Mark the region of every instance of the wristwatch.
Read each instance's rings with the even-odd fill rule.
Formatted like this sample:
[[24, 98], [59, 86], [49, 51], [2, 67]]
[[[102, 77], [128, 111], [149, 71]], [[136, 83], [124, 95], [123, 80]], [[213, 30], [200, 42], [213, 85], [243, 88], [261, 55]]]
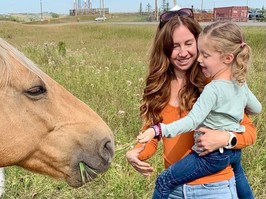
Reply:
[[233, 133], [229, 131], [227, 131], [229, 135], [229, 137], [228, 144], [223, 148], [230, 149], [231, 149], [235, 147], [237, 143], [237, 139], [234, 133]]

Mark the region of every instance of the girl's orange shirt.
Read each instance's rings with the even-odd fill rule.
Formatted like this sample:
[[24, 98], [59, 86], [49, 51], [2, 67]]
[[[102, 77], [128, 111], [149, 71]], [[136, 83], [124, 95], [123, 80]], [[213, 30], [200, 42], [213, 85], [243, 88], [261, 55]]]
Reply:
[[[194, 143], [193, 132], [189, 132], [177, 136], [172, 138], [168, 138], [162, 137], [163, 145], [163, 156], [164, 160], [165, 168], [167, 168], [178, 160], [182, 159], [184, 157], [191, 152], [191, 149]], [[241, 124], [245, 126], [246, 130], [243, 134], [236, 134], [238, 142], [236, 148], [242, 148], [250, 145], [254, 143], [256, 139], [256, 129], [252, 123], [249, 117], [245, 115]], [[192, 181], [187, 184], [203, 184], [227, 180], [233, 177], [233, 171], [231, 165], [229, 165], [223, 170], [214, 174], [203, 177]], [[168, 104], [162, 111], [163, 123], [170, 123], [179, 119], [185, 116], [187, 112], [182, 113], [180, 116], [178, 107], [174, 107]], [[140, 153], [139, 158], [141, 160], [146, 160], [152, 156], [157, 150], [158, 141], [155, 139], [145, 145], [145, 149]]]

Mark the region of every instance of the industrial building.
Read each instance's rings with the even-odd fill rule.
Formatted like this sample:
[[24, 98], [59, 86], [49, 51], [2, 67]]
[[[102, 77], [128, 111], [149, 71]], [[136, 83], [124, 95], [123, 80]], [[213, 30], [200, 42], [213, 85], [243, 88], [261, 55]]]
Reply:
[[70, 16], [78, 16], [82, 15], [97, 14], [101, 16], [105, 16], [105, 14], [109, 14], [109, 8], [105, 8], [104, 5], [104, 0], [100, 0], [100, 8], [93, 8], [92, 5], [92, 0], [74, 0], [73, 7], [73, 9], [70, 9], [69, 12]]
[[248, 6], [233, 6], [231, 7], [224, 7], [214, 8], [213, 11], [213, 17], [214, 21], [226, 21], [243, 22], [247, 22], [248, 18]]

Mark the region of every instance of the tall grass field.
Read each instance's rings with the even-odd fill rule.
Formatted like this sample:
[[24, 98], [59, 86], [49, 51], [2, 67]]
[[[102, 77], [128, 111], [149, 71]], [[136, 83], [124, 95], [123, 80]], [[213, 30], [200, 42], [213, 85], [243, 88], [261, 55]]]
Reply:
[[[146, 74], [148, 54], [157, 25], [127, 25], [102, 23], [86, 24], [76, 23], [65, 25], [26, 25], [8, 22], [1, 22], [0, 36], [16, 47], [37, 64], [45, 72], [93, 109], [106, 121], [113, 131], [115, 136], [116, 153], [110, 169], [105, 173], [100, 175], [93, 181], [77, 189], [70, 188], [65, 182], [54, 180], [49, 177], [31, 173], [21, 168], [13, 166], [5, 169], [6, 179], [6, 190], [3, 199], [116, 199], [147, 199], [151, 198], [156, 177], [163, 169], [162, 152], [161, 144], [159, 150], [149, 161], [156, 170], [150, 177], [145, 177], [136, 172], [128, 163], [125, 157], [126, 152], [135, 145], [135, 140], [141, 125], [139, 114], [139, 107]], [[257, 139], [254, 145], [243, 149], [242, 162], [248, 178], [257, 199], [266, 199], [266, 110], [266, 27], [242, 27], [246, 35], [247, 43], [253, 48], [253, 63], [249, 71], [248, 82], [249, 86], [263, 105], [263, 111], [260, 115], [251, 117], [257, 128]]]

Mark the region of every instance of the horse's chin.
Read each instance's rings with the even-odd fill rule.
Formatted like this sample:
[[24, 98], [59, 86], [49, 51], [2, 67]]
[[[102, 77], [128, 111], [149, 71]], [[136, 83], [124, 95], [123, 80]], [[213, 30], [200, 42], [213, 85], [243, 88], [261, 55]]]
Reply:
[[[80, 162], [75, 170], [75, 171], [72, 175], [68, 177], [67, 182], [70, 186], [76, 188], [80, 187], [96, 178], [98, 175], [99, 174], [105, 172], [109, 167], [109, 165], [105, 167], [100, 169], [98, 168], [93, 168], [84, 162]], [[83, 166], [81, 166], [82, 164]], [[83, 169], [81, 168], [83, 167]]]
[[97, 171], [85, 163], [84, 162], [80, 162], [79, 165], [80, 172], [82, 183], [84, 183], [85, 185], [85, 183], [90, 181], [97, 177], [98, 174]]

